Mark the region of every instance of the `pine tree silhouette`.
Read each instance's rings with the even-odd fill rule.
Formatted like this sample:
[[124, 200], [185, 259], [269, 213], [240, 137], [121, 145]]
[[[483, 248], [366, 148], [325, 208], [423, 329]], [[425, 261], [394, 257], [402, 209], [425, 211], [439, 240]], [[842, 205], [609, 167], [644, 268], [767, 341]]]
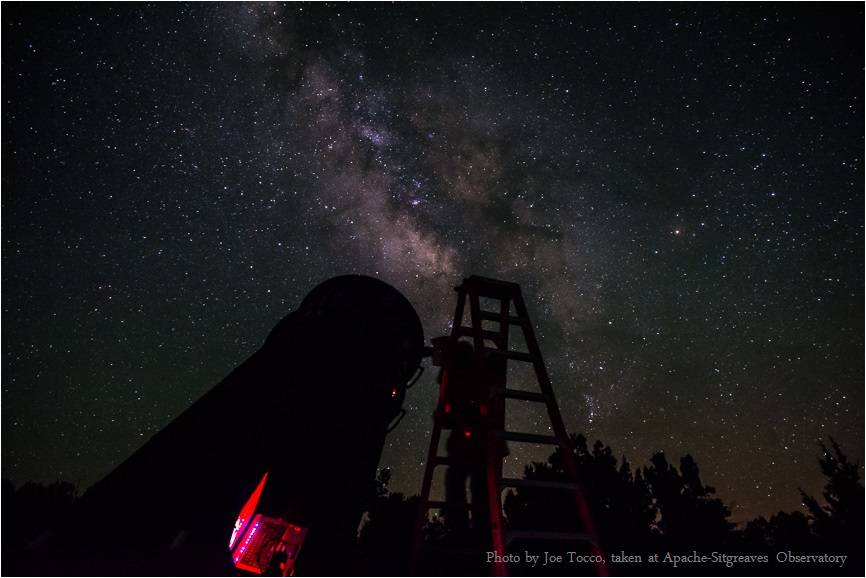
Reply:
[[859, 464], [850, 462], [836, 441], [831, 437], [832, 452], [821, 442], [822, 457], [818, 459], [822, 472], [828, 479], [822, 495], [826, 504], [822, 506], [817, 499], [800, 490], [804, 505], [807, 507], [812, 530], [817, 537], [820, 549], [829, 553], [848, 555], [851, 559], [845, 565], [845, 571], [861, 574], [864, 569], [863, 545], [864, 541], [864, 509], [866, 505], [864, 498], [864, 486], [860, 481]]

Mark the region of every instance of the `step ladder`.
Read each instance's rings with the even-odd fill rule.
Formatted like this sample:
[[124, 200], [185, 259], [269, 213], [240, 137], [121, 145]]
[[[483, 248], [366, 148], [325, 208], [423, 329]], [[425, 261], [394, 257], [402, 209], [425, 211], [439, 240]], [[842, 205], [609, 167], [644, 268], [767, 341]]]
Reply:
[[[454, 550], [449, 546], [434, 546], [424, 541], [424, 528], [431, 510], [460, 511], [489, 513], [490, 540], [486, 546], [476, 547], [474, 554], [481, 558], [486, 548], [498, 554], [487, 567], [496, 576], [506, 576], [508, 546], [514, 540], [583, 542], [588, 545], [592, 554], [602, 560], [602, 552], [579, 477], [578, 469], [524, 301], [518, 284], [471, 275], [456, 289], [458, 298], [450, 339], [452, 347], [461, 338], [471, 338], [478, 411], [467, 415], [451, 414], [448, 405], [449, 372], [454, 369], [446, 362], [443, 366], [440, 388], [410, 555], [410, 574], [417, 575], [422, 555], [438, 550]], [[488, 504], [454, 503], [429, 499], [435, 467], [452, 465], [460, 461], [439, 454], [441, 432], [462, 427], [476, 431], [482, 436], [484, 452], [477, 459], [485, 463], [475, 465], [485, 473]], [[510, 531], [504, 528], [501, 493], [505, 489], [527, 487], [571, 491], [577, 504], [582, 532]], [[561, 447], [568, 482], [559, 482], [502, 478], [503, 447], [506, 441], [554, 445]], [[554, 436], [505, 431], [505, 402], [508, 398], [545, 404]], [[507, 363], [531, 363], [539, 391], [510, 390], [506, 385]], [[527, 351], [509, 350], [509, 331], [512, 326], [520, 327]], [[481, 310], [482, 298], [487, 306], [498, 301], [499, 308]], [[598, 575], [607, 575], [604, 565], [600, 562], [595, 565]], [[464, 311], [468, 300], [470, 325], [464, 325]], [[456, 550], [473, 550], [464, 546]]]

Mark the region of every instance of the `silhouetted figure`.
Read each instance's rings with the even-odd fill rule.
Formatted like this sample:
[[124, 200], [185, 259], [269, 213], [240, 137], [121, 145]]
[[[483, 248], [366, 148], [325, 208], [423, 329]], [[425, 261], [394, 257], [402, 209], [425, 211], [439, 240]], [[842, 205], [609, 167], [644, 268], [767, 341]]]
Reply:
[[[478, 370], [472, 343], [446, 338], [436, 340], [443, 355], [433, 362], [443, 364], [438, 379], [440, 385], [446, 377], [444, 427], [451, 430], [446, 442], [447, 455], [452, 460], [445, 472], [445, 486], [446, 502], [453, 505], [446, 510], [446, 519], [451, 530], [457, 537], [464, 537], [469, 529], [469, 503], [472, 509], [472, 531], [479, 540], [490, 540], [490, 508], [485, 457], [485, 441], [482, 426], [481, 397], [484, 393], [483, 379], [492, 385], [504, 385], [505, 369], [504, 361], [497, 363], [489, 359], [485, 359], [483, 372]], [[504, 405], [500, 397], [489, 402], [488, 409], [491, 429], [504, 430]], [[497, 459], [495, 476], [501, 477], [501, 459]], [[500, 457], [508, 454], [503, 442]], [[471, 502], [467, 495], [467, 479], [471, 495]]]
[[[445, 365], [439, 375], [439, 381], [447, 379], [445, 394], [445, 414], [442, 425], [451, 430], [446, 443], [447, 455], [452, 461], [446, 470], [445, 477], [446, 502], [453, 504], [469, 504], [465, 485], [468, 478], [471, 488], [471, 502], [474, 508], [473, 521], [485, 516], [489, 521], [489, 515], [484, 458], [484, 446], [480, 424], [479, 381], [475, 370], [474, 351], [470, 342], [455, 342], [446, 353]], [[446, 518], [452, 531], [463, 536], [469, 528], [469, 508], [450, 506], [446, 512]]]

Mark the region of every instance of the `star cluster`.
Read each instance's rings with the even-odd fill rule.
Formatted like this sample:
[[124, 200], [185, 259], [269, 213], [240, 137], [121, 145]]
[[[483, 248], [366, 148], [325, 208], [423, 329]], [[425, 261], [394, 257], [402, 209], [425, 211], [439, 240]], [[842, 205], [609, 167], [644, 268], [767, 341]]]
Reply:
[[[605, 4], [134, 4], [4, 5], [2, 230], [3, 476], [17, 481], [66, 479], [86, 486], [98, 480], [261, 346], [269, 329], [322, 280], [344, 273], [370, 274], [395, 286], [415, 305], [429, 337], [448, 332], [461, 277], [477, 274], [521, 283], [568, 429], [600, 439], [637, 466], [662, 449], [673, 459], [690, 452], [737, 520], [800, 508], [799, 487], [816, 494], [821, 486], [817, 442], [832, 435], [849, 455], [863, 456], [863, 8], [854, 3], [807, 11], [787, 5]], [[429, 375], [408, 393], [406, 420], [389, 436], [381, 465], [392, 467], [392, 490], [418, 493], [437, 391]], [[514, 449], [509, 468], [546, 456]], [[517, 425], [547, 427], [541, 419], [522, 416]]]

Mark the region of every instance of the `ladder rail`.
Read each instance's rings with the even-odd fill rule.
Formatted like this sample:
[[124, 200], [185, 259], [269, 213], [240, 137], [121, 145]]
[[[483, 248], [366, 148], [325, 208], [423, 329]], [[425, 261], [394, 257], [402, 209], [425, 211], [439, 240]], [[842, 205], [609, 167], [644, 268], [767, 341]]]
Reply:
[[[473, 336], [476, 374], [481, 386], [480, 391], [480, 407], [482, 418], [482, 433], [485, 443], [485, 466], [487, 489], [487, 498], [489, 502], [490, 522], [493, 551], [499, 554], [501, 560], [505, 553], [505, 543], [502, 524], [502, 510], [497, 473], [501, 466], [502, 457], [497, 450], [497, 446], [490, 425], [490, 397], [488, 391], [488, 378], [486, 365], [482, 321], [480, 313], [480, 297], [478, 283], [470, 283], [469, 287], [471, 324], [475, 335]], [[498, 561], [494, 563], [494, 576], [506, 576], [507, 570], [504, 562]], [[499, 460], [500, 464], [499, 469], [494, 463], [495, 458]]]
[[[440, 419], [434, 419], [433, 431], [431, 435], [431, 442], [429, 447], [424, 476], [422, 481], [421, 500], [416, 514], [413, 532], [412, 550], [410, 554], [410, 574], [416, 575], [417, 565], [424, 536], [424, 531], [427, 521], [427, 514], [430, 508], [429, 496], [432, 483], [433, 472], [437, 464], [438, 445], [443, 423]], [[439, 396], [437, 404], [437, 414], [444, 405], [444, 395], [447, 382], [447, 371], [443, 371], [443, 376], [440, 386]]]

